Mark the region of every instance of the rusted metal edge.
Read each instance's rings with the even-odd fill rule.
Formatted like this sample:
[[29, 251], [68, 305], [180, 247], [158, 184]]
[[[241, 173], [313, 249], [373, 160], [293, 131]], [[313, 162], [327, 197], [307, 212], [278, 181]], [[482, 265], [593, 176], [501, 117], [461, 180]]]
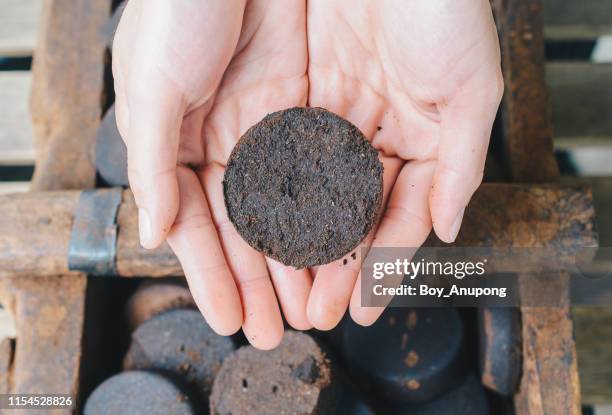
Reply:
[[118, 232], [117, 215], [122, 199], [122, 188], [117, 188], [98, 190], [86, 190], [81, 193], [76, 209], [71, 234], [68, 256], [68, 267], [70, 271], [80, 271], [92, 275], [117, 275], [116, 259], [117, 255], [117, 238]]

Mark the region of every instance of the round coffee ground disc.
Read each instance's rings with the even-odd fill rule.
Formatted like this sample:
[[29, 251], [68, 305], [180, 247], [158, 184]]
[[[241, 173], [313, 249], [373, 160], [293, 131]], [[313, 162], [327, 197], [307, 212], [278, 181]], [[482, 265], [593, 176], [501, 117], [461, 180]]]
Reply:
[[382, 202], [382, 188], [383, 168], [376, 151], [356, 127], [335, 114], [320, 108], [293, 108], [271, 114], [247, 131], [233, 150], [228, 161], [224, 179], [224, 197], [229, 217], [239, 233], [253, 248], [285, 264], [300, 268], [329, 263], [342, 257], [354, 250], [372, 228], [377, 218]]
[[111, 415], [134, 414], [165, 415], [169, 414], [184, 415], [191, 415], [199, 413], [193, 406], [188, 396], [170, 379], [158, 373], [143, 371], [128, 371], [112, 376], [97, 387], [88, 398], [83, 411], [84, 415]]

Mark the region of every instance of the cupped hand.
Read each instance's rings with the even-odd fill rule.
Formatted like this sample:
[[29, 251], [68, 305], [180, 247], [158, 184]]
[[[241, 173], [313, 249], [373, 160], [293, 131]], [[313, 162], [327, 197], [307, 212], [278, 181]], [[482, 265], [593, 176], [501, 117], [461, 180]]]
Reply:
[[[380, 0], [309, 0], [307, 10], [309, 61], [309, 105], [323, 107], [344, 117], [358, 126], [380, 152], [384, 168], [384, 191], [386, 207], [377, 229], [363, 243], [383, 247], [420, 247], [433, 228], [440, 239], [446, 242], [454, 241], [458, 233], [466, 205], [481, 182], [490, 133], [503, 90], [498, 40], [489, 0]], [[383, 308], [362, 307], [359, 260], [344, 266], [341, 260], [318, 268], [309, 299], [307, 312], [309, 320], [317, 329], [330, 329], [337, 324], [349, 306], [352, 318], [359, 324], [370, 325], [380, 316]]]
[[139, 210], [139, 225], [142, 246], [152, 249], [167, 239], [180, 261], [197, 304], [211, 327], [220, 334], [231, 334], [241, 327], [253, 346], [266, 349], [276, 346], [282, 338], [283, 324], [279, 308], [279, 302], [289, 324], [299, 329], [310, 328], [305, 309], [312, 282], [309, 270], [295, 270], [266, 259], [243, 241], [228, 220], [223, 200], [222, 179], [226, 161], [238, 138], [252, 125], [268, 113], [289, 107], [306, 105], [308, 95], [305, 2], [277, 0], [208, 0], [130, 0], [127, 5], [115, 36], [113, 51], [113, 68], [118, 126], [128, 148], [128, 176]]

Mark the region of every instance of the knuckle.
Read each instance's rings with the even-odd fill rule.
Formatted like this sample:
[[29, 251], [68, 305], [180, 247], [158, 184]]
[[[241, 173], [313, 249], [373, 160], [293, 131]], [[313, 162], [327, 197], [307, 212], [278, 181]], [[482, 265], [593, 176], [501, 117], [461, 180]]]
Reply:
[[427, 228], [431, 227], [431, 220], [423, 217], [403, 207], [399, 206], [388, 206], [383, 215], [383, 218], [389, 220], [393, 222], [397, 222], [408, 225], [413, 226], [418, 225]]
[[201, 231], [202, 230], [213, 226], [213, 222], [209, 214], [203, 213], [199, 213], [191, 215], [184, 217], [178, 217], [174, 223], [174, 229], [179, 231], [182, 229], [187, 229], [192, 232], [197, 230]]
[[238, 273], [235, 276], [235, 281], [238, 289], [241, 294], [250, 294], [260, 292], [268, 288], [268, 283], [269, 279], [267, 273], [248, 274], [246, 273]]
[[347, 305], [336, 300], [329, 300], [323, 302], [319, 305], [320, 309], [319, 311], [314, 317], [311, 322], [316, 329], [324, 330], [328, 330], [333, 328], [346, 311]]
[[215, 225], [216, 230], [219, 235], [223, 235], [226, 236], [235, 233], [236, 231], [233, 225], [229, 220], [230, 219], [225, 219], [216, 222]]

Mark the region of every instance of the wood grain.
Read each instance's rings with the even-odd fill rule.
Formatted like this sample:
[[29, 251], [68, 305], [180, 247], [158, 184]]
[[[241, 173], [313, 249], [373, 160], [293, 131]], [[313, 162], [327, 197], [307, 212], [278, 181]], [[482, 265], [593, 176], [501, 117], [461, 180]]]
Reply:
[[542, 25], [542, 0], [517, 0], [513, 1], [493, 0], [492, 4], [500, 39], [505, 90], [502, 102], [501, 121], [506, 167], [513, 182], [550, 182], [558, 179], [559, 173], [553, 151], [553, 135], [548, 104], [548, 96], [545, 85], [544, 65], [545, 61]]
[[[85, 304], [84, 297], [86, 281], [85, 277], [57, 276], [26, 278], [7, 277], [0, 279], [0, 299], [5, 307], [10, 310], [16, 324], [17, 340], [10, 376], [11, 393], [68, 394], [77, 397], [81, 349], [81, 342], [84, 323]], [[66, 410], [49, 410], [49, 414], [66, 413]]]
[[[70, 188], [89, 188], [95, 185], [95, 169], [89, 155], [100, 118], [102, 89], [104, 40], [102, 29], [109, 16], [111, 0], [56, 0], [44, 2], [39, 36], [34, 59], [31, 104], [37, 154], [35, 173], [32, 188], [37, 191]], [[78, 401], [75, 411], [51, 410], [47, 413], [77, 413], [80, 397], [81, 375], [85, 341], [85, 303], [88, 284], [85, 274], [55, 272], [43, 277], [37, 274], [13, 275], [0, 279], [3, 303], [9, 304], [17, 326], [17, 340], [10, 377], [12, 392], [27, 393], [69, 393]], [[71, 225], [72, 217], [49, 217], [44, 213], [31, 232], [39, 235], [48, 220]], [[40, 194], [25, 193], [5, 197], [7, 211], [16, 207], [13, 202], [29, 195], [41, 203]], [[37, 244], [37, 264], [46, 263], [44, 248]], [[46, 242], [47, 247], [55, 250], [55, 242]]]
[[[578, 377], [576, 353], [573, 337], [573, 327], [568, 308], [564, 307], [552, 308], [522, 307], [523, 359], [523, 375], [519, 392], [514, 399], [517, 415], [546, 415], [553, 414], [578, 415], [582, 414], [581, 407], [580, 385]], [[567, 287], [558, 287], [558, 295], [567, 294]], [[561, 284], [567, 283], [560, 274], [555, 280]], [[525, 279], [531, 282], [535, 279], [530, 276]], [[532, 291], [531, 283], [526, 289]], [[545, 279], [551, 282], [551, 277]]]
[[[592, 200], [589, 192], [582, 188], [547, 185], [536, 186], [497, 184], [483, 184], [468, 207], [458, 242], [462, 246], [530, 247], [541, 246], [556, 248], [563, 252], [582, 246], [595, 244]], [[67, 272], [67, 255], [74, 212], [80, 193], [76, 191], [29, 193], [0, 197], [0, 232], [3, 236], [0, 242], [0, 272], [30, 275], [53, 275]], [[180, 264], [166, 243], [156, 250], [148, 251], [140, 247], [138, 240], [137, 210], [130, 190], [124, 190], [124, 199], [118, 214], [117, 268], [120, 276], [178, 276], [182, 274]]]
[[599, 241], [600, 247], [612, 247], [612, 177], [588, 177], [590, 178], [580, 177], [576, 178], [564, 177], [560, 183], [569, 186], [588, 186], [591, 190], [593, 197], [593, 202], [596, 216], [595, 220]]
[[102, 109], [103, 80], [105, 43], [104, 28], [110, 16], [111, 0], [56, 0], [44, 3], [39, 41], [34, 55], [31, 107], [37, 153], [37, 161], [32, 186], [32, 190], [67, 189], [80, 189], [93, 187], [95, 183], [95, 169], [91, 151], [100, 121]]

